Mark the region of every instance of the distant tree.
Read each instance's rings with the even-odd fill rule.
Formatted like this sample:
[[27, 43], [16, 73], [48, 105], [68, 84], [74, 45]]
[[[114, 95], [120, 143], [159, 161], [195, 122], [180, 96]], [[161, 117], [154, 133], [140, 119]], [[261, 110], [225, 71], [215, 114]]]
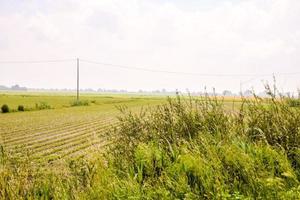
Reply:
[[244, 97], [245, 96], [249, 96], [247, 97], [252, 96], [253, 92], [251, 90], [247, 90], [243, 92]]
[[222, 93], [223, 96], [232, 96], [234, 94], [232, 92], [228, 90], [224, 90]]
[[11, 88], [11, 90], [15, 90], [22, 91], [20, 90], [24, 91], [28, 89], [25, 87], [20, 87], [17, 83], [15, 86], [14, 84]]
[[9, 88], [5, 86], [1, 85], [0, 86], [0, 90], [9, 90]]
[[11, 90], [19, 90], [20, 86], [18, 84], [16, 85], [11, 86]]

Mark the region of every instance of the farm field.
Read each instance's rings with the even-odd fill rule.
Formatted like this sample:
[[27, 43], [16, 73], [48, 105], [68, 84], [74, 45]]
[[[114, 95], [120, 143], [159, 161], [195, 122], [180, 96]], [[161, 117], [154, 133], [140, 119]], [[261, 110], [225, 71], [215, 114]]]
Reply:
[[[43, 161], [56, 160], [62, 158], [72, 158], [86, 154], [86, 151], [101, 148], [109, 142], [105, 138], [105, 134], [109, 128], [116, 125], [119, 112], [117, 106], [125, 106], [134, 111], [138, 111], [144, 106], [152, 105], [152, 106], [160, 104], [166, 101], [166, 97], [160, 96], [125, 95], [108, 94], [104, 95], [90, 94], [85, 94], [81, 95], [80, 100], [89, 102], [89, 106], [70, 106], [76, 97], [71, 93], [40, 93], [28, 92], [24, 93], [13, 92], [0, 93], [0, 105], [7, 104], [13, 112], [6, 114], [0, 113], [0, 140], [5, 149], [11, 151], [12, 153], [29, 154], [38, 161]], [[239, 104], [239, 99], [225, 98], [224, 102], [226, 109], [231, 109]], [[46, 103], [51, 109], [37, 110], [36, 104]], [[17, 112], [18, 105], [22, 105], [30, 111], [21, 112]]]
[[[7, 104], [12, 110], [8, 113], [0, 113], [0, 198], [5, 199], [146, 199], [207, 199], [300, 199], [299, 143], [299, 122], [300, 116], [298, 99], [271, 96], [264, 99], [256, 97], [252, 99], [211, 97], [190, 97], [180, 96], [168, 98], [162, 96], [104, 95], [85, 94], [81, 96], [81, 104], [74, 106], [75, 97], [69, 94], [5, 93], [0, 96], [0, 105]], [[129, 108], [122, 113], [117, 108], [123, 106]], [[26, 111], [17, 111], [17, 107], [22, 104]], [[35, 104], [47, 106], [40, 107]]]
[[[100, 148], [106, 144], [105, 134], [106, 130], [116, 124], [118, 111], [117, 106], [126, 106], [133, 110], [139, 110], [141, 107], [149, 105], [157, 105], [165, 100], [161, 97], [149, 97], [121, 95], [103, 95], [85, 94], [81, 96], [81, 101], [89, 101], [89, 106], [70, 106], [71, 103], [76, 97], [69, 94], [27, 93], [5, 93], [0, 95], [0, 105], [7, 104], [12, 109], [16, 109], [18, 105], [22, 105], [28, 109], [34, 109], [31, 111], [5, 113], [7, 114], [0, 113], [0, 140], [5, 149], [11, 151], [12, 153], [29, 154], [38, 161], [44, 161], [55, 160], [61, 158], [69, 158], [79, 156], [84, 154], [89, 150], [96, 148]], [[52, 109], [35, 110], [35, 104], [42, 102], [47, 103]]]

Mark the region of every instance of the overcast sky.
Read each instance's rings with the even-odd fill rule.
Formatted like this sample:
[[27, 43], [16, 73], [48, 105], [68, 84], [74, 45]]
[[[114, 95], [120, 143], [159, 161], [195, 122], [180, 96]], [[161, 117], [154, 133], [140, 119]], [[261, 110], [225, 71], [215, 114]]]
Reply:
[[[75, 59], [68, 62], [29, 64], [0, 64], [0, 85], [7, 85], [18, 84], [29, 87], [44, 88], [76, 88], [76, 58], [128, 66], [132, 66], [156, 70], [185, 72], [199, 74], [195, 75], [156, 73], [116, 68], [111, 66], [97, 65], [81, 62], [81, 88], [106, 88], [136, 90], [140, 89], [149, 90], [165, 88], [169, 90], [180, 89], [178, 90], [203, 91], [204, 87], [210, 88], [214, 87], [219, 91], [226, 89], [239, 92], [241, 82], [244, 90], [253, 87], [258, 90], [262, 89], [262, 80], [271, 80], [272, 76], [253, 76], [257, 74], [276, 74], [279, 89], [287, 91], [295, 91], [300, 85], [300, 70], [300, 0], [294, 0], [125, 0], [21, 0], [0, 0], [0, 61], [46, 60], [67, 59]], [[200, 74], [235, 75], [233, 76], [197, 76]], [[293, 73], [289, 75], [277, 75], [283, 73]], [[237, 76], [241, 74], [250, 76]]]

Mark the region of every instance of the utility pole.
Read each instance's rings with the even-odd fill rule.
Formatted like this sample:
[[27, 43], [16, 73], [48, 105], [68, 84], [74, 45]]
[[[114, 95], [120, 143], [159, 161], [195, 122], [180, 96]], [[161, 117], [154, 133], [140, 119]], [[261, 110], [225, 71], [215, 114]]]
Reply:
[[79, 102], [79, 58], [77, 58], [77, 102]]
[[242, 95], [242, 81], [240, 81], [240, 95]]

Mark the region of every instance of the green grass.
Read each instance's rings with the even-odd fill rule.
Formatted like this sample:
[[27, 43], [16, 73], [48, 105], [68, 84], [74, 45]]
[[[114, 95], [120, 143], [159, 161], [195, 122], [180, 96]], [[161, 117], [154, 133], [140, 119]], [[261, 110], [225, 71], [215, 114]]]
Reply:
[[[291, 107], [286, 98], [277, 98], [270, 92], [270, 97], [265, 99], [256, 97], [251, 99], [240, 99], [238, 106], [233, 106], [229, 100], [211, 97], [179, 97], [165, 99], [120, 97], [110, 97], [111, 103], [102, 103], [101, 98], [96, 101], [101, 103], [88, 106], [66, 107], [31, 112], [0, 114], [1, 130], [11, 127], [13, 131], [2, 134], [3, 143], [12, 145], [24, 143], [33, 148], [42, 158], [52, 155], [45, 160], [49, 161], [37, 164], [36, 157], [29, 148], [21, 147], [19, 152], [9, 151], [6, 145], [0, 147], [0, 199], [7, 199], [294, 199], [300, 199], [300, 110], [296, 107]], [[66, 154], [76, 152], [89, 146], [93, 147], [80, 156], [63, 157]], [[106, 120], [116, 125], [110, 129], [105, 128]], [[114, 105], [125, 105], [119, 114]], [[48, 151], [40, 152], [44, 145]], [[96, 131], [102, 128], [107, 131], [101, 132]], [[100, 145], [106, 141], [105, 147]], [[31, 128], [36, 124], [40, 126]]]
[[[168, 104], [147, 111], [147, 118], [143, 113], [139, 115], [133, 114], [125, 110], [124, 115], [120, 118], [121, 124], [112, 138], [115, 142], [112, 147], [112, 167], [117, 175], [122, 181], [114, 192], [120, 198], [141, 198], [145, 196], [150, 199], [155, 199], [162, 196], [166, 199], [300, 199], [300, 187], [299, 183], [300, 175], [300, 138], [299, 125], [300, 111], [292, 108], [283, 100], [273, 98], [265, 99], [256, 98], [251, 100], [244, 100], [239, 112], [228, 113], [228, 109], [224, 109], [223, 102], [213, 98], [205, 98], [201, 100], [192, 98], [184, 99], [178, 97], [178, 99], [170, 99]], [[123, 181], [128, 184], [123, 188]]]
[[[36, 93], [30, 92], [26, 93], [22, 92], [18, 93], [18, 92], [6, 92], [4, 93], [0, 93], [0, 105], [7, 104], [12, 109], [17, 109], [18, 105], [23, 105], [25, 108], [34, 110], [37, 104], [44, 102], [48, 104], [53, 108], [57, 108], [70, 107], [73, 102], [76, 101], [76, 96], [71, 93]], [[85, 94], [81, 94], [80, 99], [82, 102], [87, 101], [97, 105], [117, 103], [137, 102], [145, 100], [162, 100], [164, 97], [145, 96], [139, 95], [134, 96], [113, 94], [109, 95], [105, 94], [106, 95], [96, 94], [87, 94], [83, 93]]]
[[[17, 111], [18, 105], [23, 105], [26, 110], [36, 110], [36, 104], [47, 103], [52, 109], [70, 107], [77, 104], [76, 95], [72, 93], [65, 93], [59, 92], [55, 93], [29, 92], [0, 92], [0, 107], [4, 104], [8, 105], [10, 109]], [[80, 102], [96, 105], [122, 103], [126, 104], [131, 102], [139, 104], [140, 102], [147, 101], [164, 101], [165, 97], [161, 96], [140, 95], [138, 94], [134, 95], [130, 94], [108, 94], [82, 93], [80, 97]], [[242, 101], [241, 97], [228, 97], [224, 98], [219, 96], [218, 99], [223, 99], [223, 104], [229, 109], [235, 108], [238, 109]]]
[[[166, 100], [162, 98], [142, 97], [137, 96], [135, 97], [116, 95], [112, 96], [97, 95], [84, 95], [80, 98], [91, 103], [87, 106], [76, 106], [74, 107], [70, 104], [75, 97], [69, 95], [59, 94], [48, 94], [30, 93], [26, 95], [17, 93], [11, 94], [12, 93], [0, 95], [0, 104], [6, 102], [11, 107], [22, 104], [25, 108], [25, 112], [0, 113], [0, 143], [8, 150], [14, 152], [21, 152], [25, 149], [32, 152], [33, 156], [40, 159], [45, 160], [56, 158], [67, 157], [76, 155], [77, 156], [84, 154], [86, 149], [90, 149], [91, 146], [99, 145], [106, 141], [102, 136], [104, 131], [116, 122], [116, 116], [118, 112], [117, 106], [127, 106], [135, 110], [148, 105], [156, 105]], [[98, 142], [98, 137], [102, 137], [102, 141]], [[39, 145], [32, 145], [36, 143]]]

